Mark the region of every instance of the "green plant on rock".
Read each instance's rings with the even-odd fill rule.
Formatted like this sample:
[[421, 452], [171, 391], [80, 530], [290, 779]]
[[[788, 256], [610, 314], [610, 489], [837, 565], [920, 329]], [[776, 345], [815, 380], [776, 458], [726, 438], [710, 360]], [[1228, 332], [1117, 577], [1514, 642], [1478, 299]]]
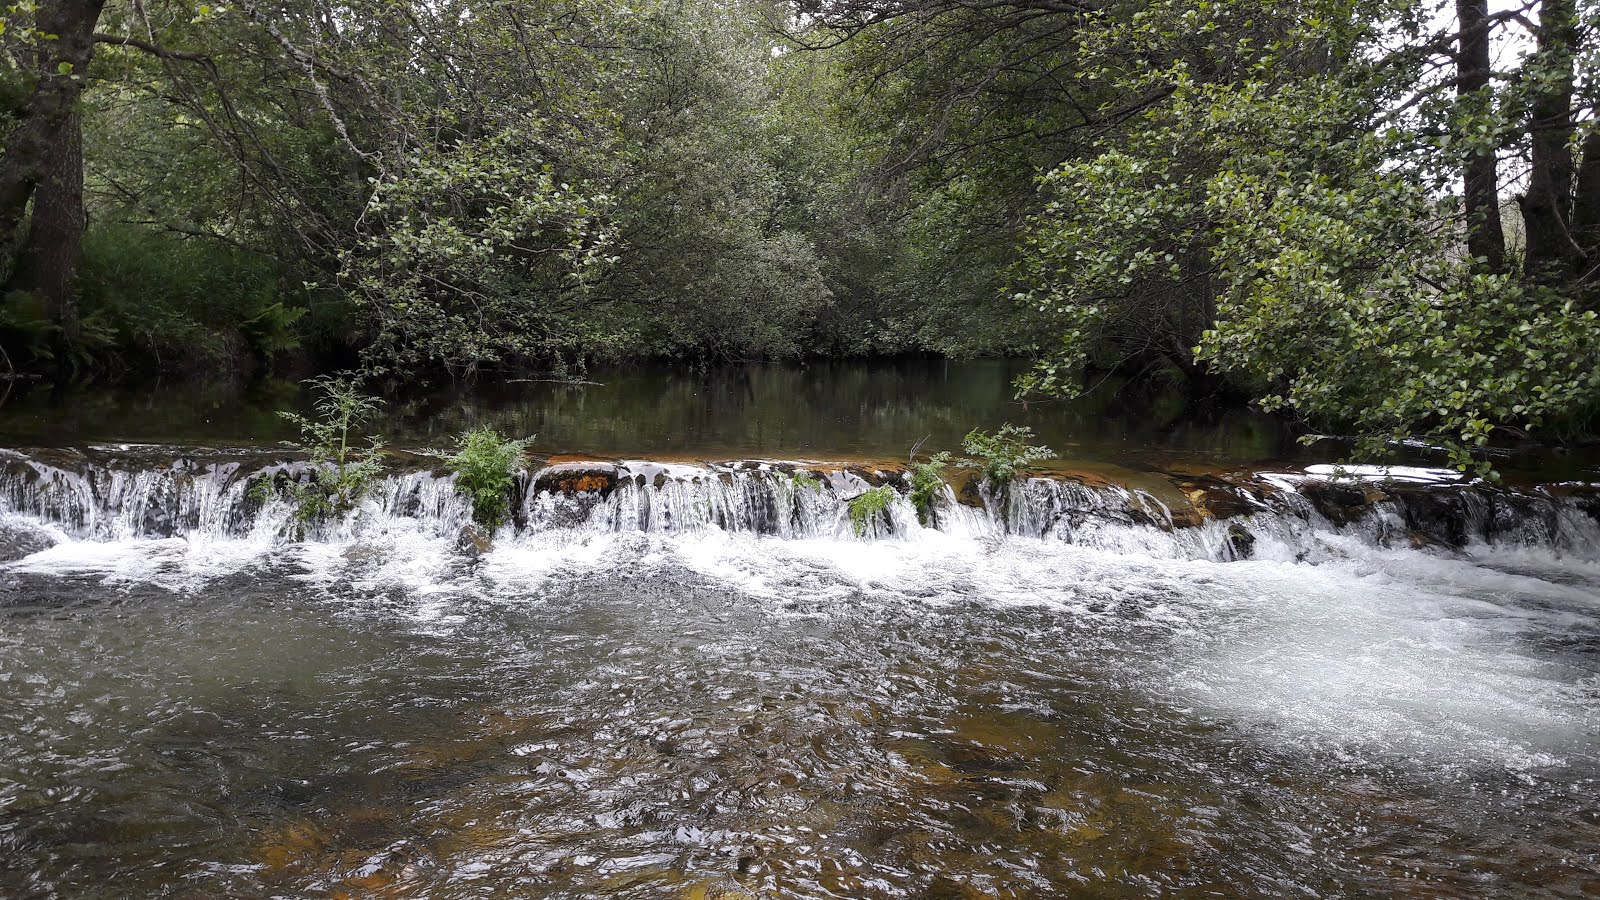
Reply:
[[917, 513], [919, 523], [925, 526], [933, 525], [935, 519], [935, 504], [945, 485], [941, 474], [950, 462], [950, 453], [942, 451], [923, 462], [914, 462], [911, 467], [911, 500]]
[[509, 511], [510, 497], [516, 470], [533, 438], [514, 440], [503, 438], [492, 428], [485, 426], [462, 434], [457, 452], [446, 460], [446, 465], [457, 474], [456, 487], [472, 502], [474, 523], [491, 532], [503, 524]]
[[887, 485], [870, 489], [848, 501], [848, 513], [856, 536], [864, 536], [872, 523], [885, 520], [886, 514], [894, 495], [893, 489]]
[[359, 448], [354, 444], [383, 407], [383, 401], [361, 391], [357, 376], [347, 374], [311, 379], [306, 382], [322, 394], [314, 406], [313, 418], [282, 410], [279, 415], [297, 426], [301, 432], [301, 440], [283, 442], [288, 446], [306, 453], [318, 470], [310, 481], [290, 484], [287, 490], [301, 523], [346, 514], [358, 504], [382, 472], [381, 442], [375, 437]]
[[821, 489], [823, 483], [815, 476], [805, 471], [796, 471], [787, 476], [793, 491], [797, 494], [802, 491], [817, 491]]
[[1054, 453], [1050, 448], [1030, 443], [1034, 436], [1031, 428], [1005, 423], [992, 435], [980, 429], [973, 429], [963, 438], [963, 449], [975, 458], [961, 463], [980, 468], [984, 480], [997, 489], [1006, 487], [1039, 462], [1052, 457]]

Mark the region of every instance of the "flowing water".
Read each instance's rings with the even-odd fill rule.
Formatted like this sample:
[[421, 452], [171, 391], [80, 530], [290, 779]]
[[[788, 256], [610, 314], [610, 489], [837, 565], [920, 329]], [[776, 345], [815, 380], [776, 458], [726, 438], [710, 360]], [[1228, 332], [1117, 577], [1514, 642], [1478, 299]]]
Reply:
[[871, 482], [906, 488], [900, 472], [831, 464], [576, 462], [537, 465], [519, 480], [516, 513], [487, 553], [464, 552], [458, 535], [469, 514], [447, 476], [423, 458], [402, 458], [354, 516], [297, 534], [288, 508], [251, 490], [262, 478], [298, 476], [305, 466], [267, 449], [104, 448], [7, 451], [0, 460], [0, 897], [886, 897], [1231, 896], [1582, 897], [1600, 892], [1600, 502], [1573, 486], [1494, 489], [1472, 484], [1341, 488], [1291, 465], [1230, 478], [1188, 507], [1189, 476], [1032, 479], [1003, 496], [951, 486], [925, 527], [903, 495], [858, 533], [845, 508]]

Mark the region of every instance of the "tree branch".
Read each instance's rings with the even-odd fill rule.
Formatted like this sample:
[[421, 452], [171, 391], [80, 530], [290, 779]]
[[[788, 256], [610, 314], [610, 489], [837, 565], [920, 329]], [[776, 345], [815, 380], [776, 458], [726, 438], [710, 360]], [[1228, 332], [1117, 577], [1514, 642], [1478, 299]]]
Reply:
[[211, 59], [203, 54], [166, 48], [153, 43], [129, 36], [94, 33], [94, 42], [134, 48], [161, 58], [195, 62], [210, 65]]

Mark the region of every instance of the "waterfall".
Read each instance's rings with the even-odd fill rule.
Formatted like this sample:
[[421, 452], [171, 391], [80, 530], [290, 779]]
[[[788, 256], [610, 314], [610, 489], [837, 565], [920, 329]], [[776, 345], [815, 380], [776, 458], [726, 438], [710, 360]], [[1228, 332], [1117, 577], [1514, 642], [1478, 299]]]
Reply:
[[[1027, 478], [1001, 489], [969, 482], [945, 485], [925, 526], [910, 502], [908, 473], [855, 466], [749, 461], [698, 464], [594, 461], [553, 464], [520, 474], [508, 532], [523, 541], [549, 534], [643, 533], [685, 535], [709, 531], [756, 534], [782, 539], [917, 540], [930, 530], [973, 540], [1042, 540], [1147, 556], [1224, 561], [1251, 558], [1316, 561], [1354, 546], [1451, 552], [1474, 547], [1538, 548], [1586, 559], [1600, 558], [1600, 491], [1591, 485], [1547, 485], [1512, 488], [1473, 483], [1346, 479], [1318, 471], [1191, 476], [1171, 475], [1143, 487], [1066, 475]], [[115, 541], [141, 538], [355, 540], [401, 521], [439, 537], [452, 538], [470, 519], [470, 505], [454, 487], [452, 474], [397, 460], [352, 513], [336, 521], [296, 524], [292, 505], [261, 487], [311, 478], [313, 466], [275, 454], [179, 452], [118, 448], [77, 451], [4, 452], [0, 457], [0, 511], [11, 520], [50, 526], [77, 540]], [[857, 525], [849, 514], [851, 500], [884, 485], [893, 491], [888, 508]]]

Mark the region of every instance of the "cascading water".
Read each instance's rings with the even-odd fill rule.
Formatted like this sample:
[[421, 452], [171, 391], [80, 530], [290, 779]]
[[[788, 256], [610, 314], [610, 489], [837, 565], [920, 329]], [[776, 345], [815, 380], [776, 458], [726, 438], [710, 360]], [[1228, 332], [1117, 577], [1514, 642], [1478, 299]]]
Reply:
[[[967, 483], [965, 504], [949, 484], [937, 497], [929, 523], [920, 524], [903, 471], [754, 461], [712, 464], [595, 461], [557, 464], [525, 473], [518, 481], [519, 504], [507, 531], [513, 540], [536, 541], [545, 534], [690, 534], [709, 530], [789, 539], [914, 540], [929, 530], [976, 540], [1021, 537], [1140, 555], [1222, 561], [1253, 557], [1315, 561], [1337, 544], [1460, 550], [1476, 546], [1538, 548], [1583, 559], [1600, 559], [1600, 493], [1572, 485], [1515, 490], [1476, 484], [1401, 484], [1313, 474], [1244, 473], [1186, 496], [1176, 480], [1165, 501], [1149, 490], [1061, 477], [1033, 477], [1003, 488]], [[96, 451], [88, 454], [52, 453], [48, 458], [10, 452], [0, 468], [0, 509], [17, 518], [57, 527], [75, 539], [109, 541], [142, 538], [224, 538], [268, 534], [296, 537], [286, 503], [263, 498], [263, 484], [309, 477], [310, 465], [239, 454], [215, 457]], [[417, 468], [385, 475], [352, 517], [313, 528], [301, 538], [348, 541], [402, 521], [424, 533], [452, 537], [470, 518], [470, 508], [446, 472]], [[888, 509], [857, 529], [849, 516], [850, 501], [881, 483], [896, 489]]]

